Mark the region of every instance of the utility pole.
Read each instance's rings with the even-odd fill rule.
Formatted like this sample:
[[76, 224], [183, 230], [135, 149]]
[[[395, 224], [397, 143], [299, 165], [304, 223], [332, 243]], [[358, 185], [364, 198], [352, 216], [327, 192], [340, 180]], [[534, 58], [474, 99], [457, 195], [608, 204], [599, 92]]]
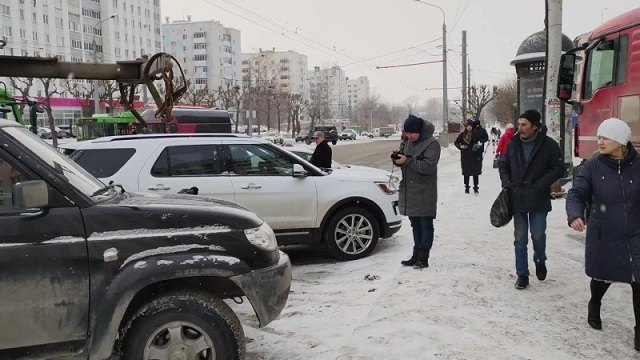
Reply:
[[[92, 37], [93, 63], [96, 64], [98, 63], [97, 58], [97, 54], [96, 31], [99, 24], [110, 19], [113, 19], [119, 15], [117, 13], [99, 21], [93, 26], [92, 31]], [[98, 81], [92, 79], [93, 89], [94, 111], [96, 115], [99, 111], [99, 100], [98, 85]]]
[[463, 123], [466, 119], [467, 101], [467, 55], [466, 50], [467, 52], [466, 35], [466, 30], [463, 30], [462, 33], [462, 117]]

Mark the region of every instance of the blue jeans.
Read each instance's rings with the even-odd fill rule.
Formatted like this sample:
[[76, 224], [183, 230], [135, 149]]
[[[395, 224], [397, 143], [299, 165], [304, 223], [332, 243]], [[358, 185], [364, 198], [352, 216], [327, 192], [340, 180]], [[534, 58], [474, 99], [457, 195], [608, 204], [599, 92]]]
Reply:
[[414, 244], [417, 248], [424, 250], [430, 250], [433, 244], [434, 234], [433, 217], [417, 217], [409, 216], [413, 234]]
[[529, 276], [527, 251], [528, 239], [528, 232], [530, 231], [533, 244], [534, 254], [533, 259], [536, 264], [540, 263], [544, 264], [546, 260], [546, 226], [547, 212], [515, 212], [513, 217], [514, 223], [514, 231], [515, 241], [514, 239], [516, 274], [519, 276]]

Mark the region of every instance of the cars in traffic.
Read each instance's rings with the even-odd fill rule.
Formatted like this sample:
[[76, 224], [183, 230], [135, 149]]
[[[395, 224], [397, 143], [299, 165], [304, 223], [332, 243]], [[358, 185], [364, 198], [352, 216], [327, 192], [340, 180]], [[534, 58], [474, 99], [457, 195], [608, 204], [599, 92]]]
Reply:
[[335, 258], [342, 260], [353, 260], [369, 255], [374, 249], [379, 239], [391, 236], [400, 229], [402, 219], [397, 210], [397, 189], [384, 174], [362, 174], [355, 172], [337, 172], [327, 173], [280, 147], [261, 139], [239, 134], [159, 134], [101, 138], [79, 144], [70, 157], [103, 182], [121, 184], [126, 190], [162, 194], [174, 194], [181, 190], [196, 187], [199, 194], [234, 202], [254, 212], [265, 220], [273, 229], [280, 245], [323, 243]]
[[342, 140], [356, 140], [357, 135], [355, 130], [351, 129], [344, 129], [339, 135], [339, 139]]
[[319, 131], [323, 132], [325, 136], [325, 140], [329, 143], [336, 145], [339, 139], [339, 135], [335, 126], [320, 125], [322, 126], [314, 126], [308, 134], [301, 136], [300, 135], [296, 136], [295, 141], [303, 141], [307, 144], [313, 143], [313, 134]]
[[371, 138], [372, 138], [375, 136], [371, 133], [366, 131], [362, 131], [360, 135], [364, 137]]
[[270, 131], [266, 133], [266, 135], [262, 138], [272, 143], [280, 145], [284, 144], [284, 139], [282, 135], [279, 132], [275, 131]]
[[[244, 334], [238, 318], [223, 299], [248, 300], [252, 305], [260, 325], [264, 326], [276, 318], [285, 306], [291, 283], [291, 265], [287, 255], [278, 250], [273, 230], [256, 214], [231, 202], [187, 195], [130, 193], [114, 183], [106, 185], [17, 122], [0, 119], [0, 140], [4, 145], [0, 152], [0, 226], [4, 230], [0, 240], [0, 323], [3, 330], [0, 340], [0, 359], [107, 359], [117, 355], [123, 359], [243, 359], [245, 344]], [[117, 152], [114, 157], [121, 159], [123, 154]]]

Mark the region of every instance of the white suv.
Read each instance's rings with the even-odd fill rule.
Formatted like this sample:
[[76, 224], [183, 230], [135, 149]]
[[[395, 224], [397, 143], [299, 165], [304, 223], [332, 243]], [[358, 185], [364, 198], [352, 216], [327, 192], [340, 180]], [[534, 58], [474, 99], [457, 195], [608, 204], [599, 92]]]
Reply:
[[162, 194], [176, 194], [187, 189], [197, 188], [198, 194], [231, 201], [250, 209], [265, 220], [274, 230], [280, 245], [324, 243], [335, 258], [342, 260], [357, 259], [371, 254], [380, 238], [389, 237], [400, 229], [402, 218], [397, 209], [397, 179], [388, 173], [334, 171], [327, 173], [295, 155], [264, 140], [237, 134], [149, 134], [106, 137], [78, 144], [71, 157], [92, 174], [106, 183], [113, 182], [121, 185], [128, 191]]

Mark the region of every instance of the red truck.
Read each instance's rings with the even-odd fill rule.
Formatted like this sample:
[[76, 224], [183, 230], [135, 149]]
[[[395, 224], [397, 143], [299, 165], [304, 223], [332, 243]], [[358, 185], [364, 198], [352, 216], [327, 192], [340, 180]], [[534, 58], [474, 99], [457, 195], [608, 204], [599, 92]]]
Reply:
[[603, 120], [613, 117], [619, 118], [628, 123], [632, 131], [632, 141], [636, 146], [640, 146], [640, 86], [640, 7], [610, 19], [581, 38], [581, 44], [562, 56], [557, 92], [558, 98], [571, 104], [578, 120], [574, 130], [574, 155], [587, 160], [597, 149], [597, 129]]

